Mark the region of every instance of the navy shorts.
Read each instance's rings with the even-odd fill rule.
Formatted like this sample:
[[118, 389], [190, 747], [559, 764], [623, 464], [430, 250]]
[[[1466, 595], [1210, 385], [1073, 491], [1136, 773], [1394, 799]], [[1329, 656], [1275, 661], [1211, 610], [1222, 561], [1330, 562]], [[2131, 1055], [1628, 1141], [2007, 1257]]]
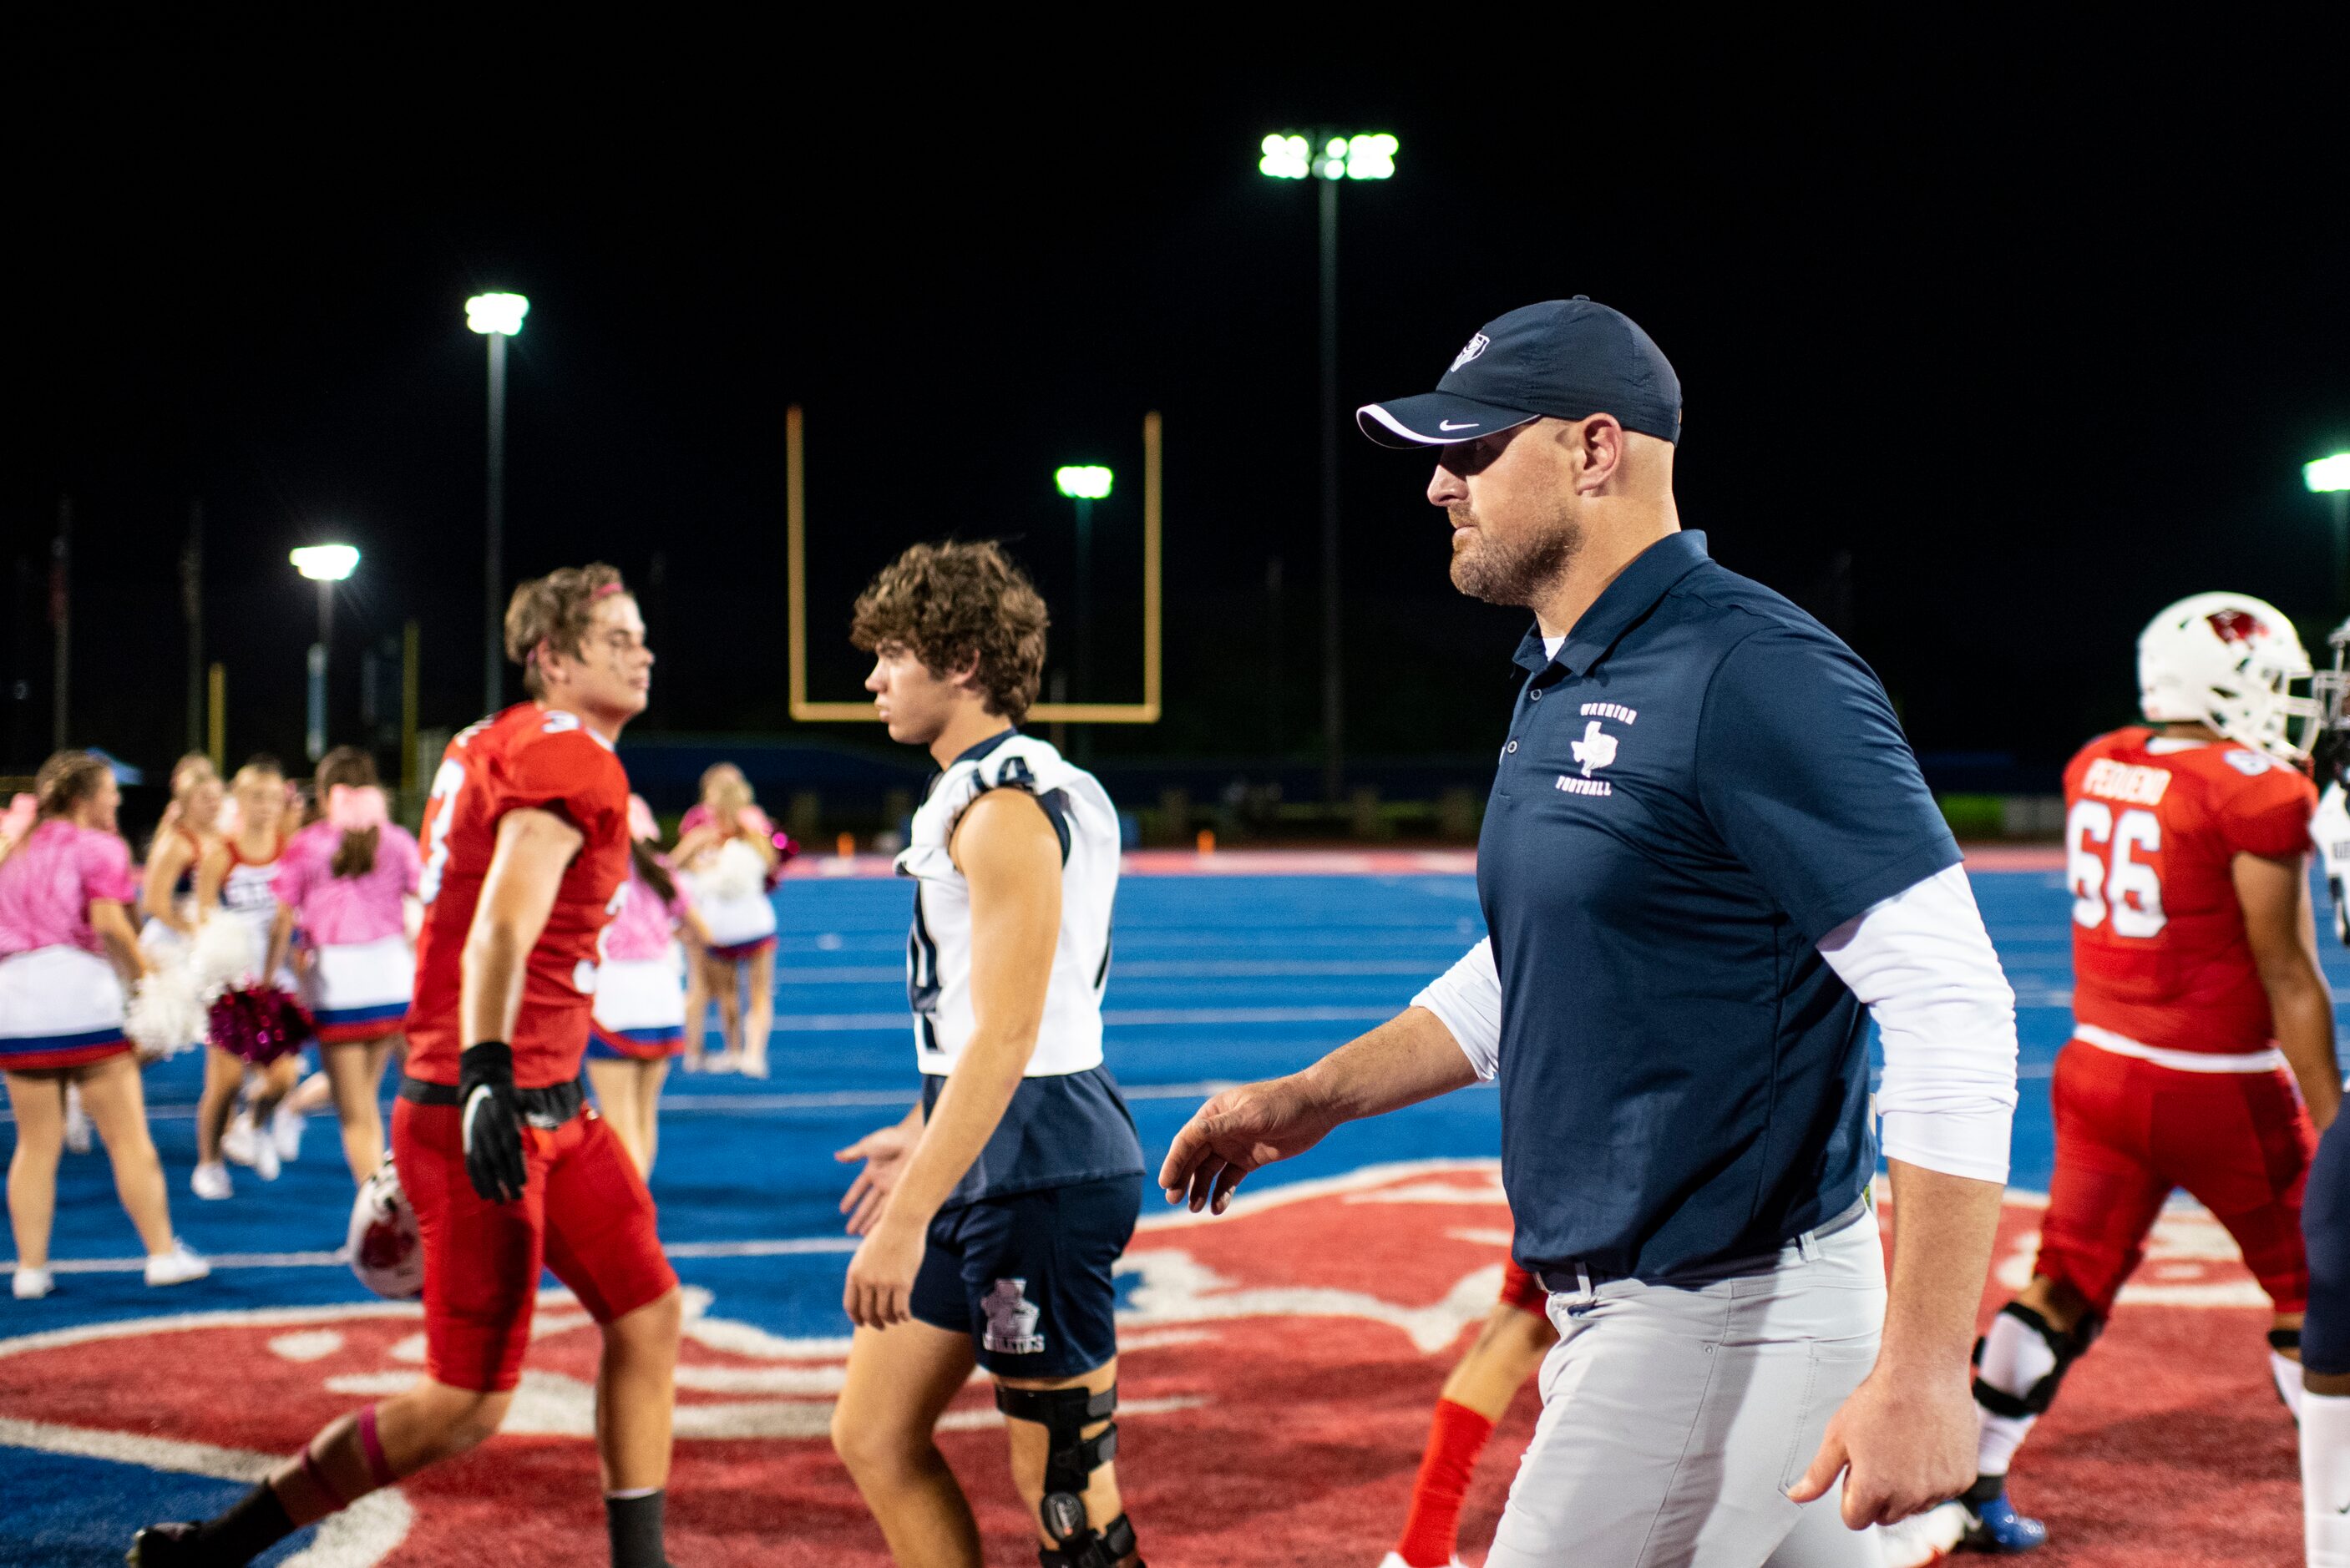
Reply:
[[949, 1207], [933, 1219], [909, 1307], [919, 1321], [972, 1337], [978, 1363], [998, 1376], [1051, 1379], [1078, 1376], [1101, 1366], [1116, 1355], [1114, 1265], [1131, 1236], [1141, 1208], [1141, 1175], [1137, 1173], [1048, 1188]]
[[2350, 1117], [2337, 1120], [2321, 1140], [2308, 1175], [2302, 1213], [2310, 1282], [2302, 1337], [2302, 1365], [2307, 1371], [2324, 1376], [2350, 1375]]

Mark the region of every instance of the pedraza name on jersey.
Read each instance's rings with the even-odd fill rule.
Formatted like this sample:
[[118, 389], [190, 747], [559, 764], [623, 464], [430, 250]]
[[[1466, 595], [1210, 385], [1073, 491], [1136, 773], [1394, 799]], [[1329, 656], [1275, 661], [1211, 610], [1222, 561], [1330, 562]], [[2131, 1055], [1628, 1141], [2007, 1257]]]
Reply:
[[2124, 803], [2150, 805], [2159, 803], [2172, 777], [2167, 770], [2101, 758], [2091, 763], [2081, 786], [2085, 794]]

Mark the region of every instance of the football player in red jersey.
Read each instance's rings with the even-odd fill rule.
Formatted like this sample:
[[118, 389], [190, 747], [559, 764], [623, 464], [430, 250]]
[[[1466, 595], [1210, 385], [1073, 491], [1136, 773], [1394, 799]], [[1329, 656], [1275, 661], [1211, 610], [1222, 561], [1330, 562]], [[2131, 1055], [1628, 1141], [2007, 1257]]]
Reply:
[[1548, 1291], [1513, 1259], [1505, 1257], [1499, 1295], [1471, 1346], [1442, 1384], [1400, 1538], [1379, 1568], [1458, 1568], [1458, 1521], [1477, 1459], [1522, 1386], [1536, 1371], [1559, 1335], [1547, 1316]]
[[2299, 1332], [2309, 1283], [2299, 1218], [2315, 1135], [2334, 1119], [2342, 1095], [2330, 993], [2318, 962], [2307, 863], [2317, 791], [2303, 770], [2315, 705], [2291, 690], [2312, 668], [2290, 621], [2268, 603], [2241, 594], [2203, 593], [2158, 613], [2138, 641], [2142, 709], [2148, 722], [2092, 740], [2066, 769], [2067, 847], [2074, 921], [2075, 1032], [2058, 1057], [2052, 1091], [2056, 1159], [2033, 1279], [1997, 1316], [1978, 1348], [1979, 1483], [1961, 1500], [1970, 1544], [1987, 1551], [2024, 1552], [2045, 1542], [2044, 1527], [2018, 1514], [2004, 1494], [2009, 1462], [2072, 1364], [2095, 1339], [2170, 1191], [2183, 1188], [2228, 1228], [2274, 1308], [2271, 1361], [2280, 1396], [2297, 1409]]
[[226, 1512], [203, 1523], [155, 1525], [140, 1532], [129, 1554], [133, 1565], [241, 1565], [290, 1532], [427, 1466], [473, 1449], [496, 1430], [509, 1407], [527, 1343], [542, 1264], [570, 1288], [603, 1328], [597, 1434], [614, 1568], [662, 1568], [661, 1504], [670, 1460], [673, 1381], [681, 1312], [676, 1277], [659, 1248], [650, 1193], [613, 1132], [583, 1102], [578, 1080], [588, 1033], [597, 940], [626, 884], [629, 786], [612, 742], [647, 701], [651, 662], [639, 612], [611, 566], [562, 569], [516, 588], [505, 618], [505, 641], [533, 698], [458, 734], [435, 776], [423, 824], [425, 924], [418, 952], [408, 1063], [393, 1122], [394, 1162], [417, 1217], [424, 1259], [427, 1374], [415, 1388], [336, 1421]]

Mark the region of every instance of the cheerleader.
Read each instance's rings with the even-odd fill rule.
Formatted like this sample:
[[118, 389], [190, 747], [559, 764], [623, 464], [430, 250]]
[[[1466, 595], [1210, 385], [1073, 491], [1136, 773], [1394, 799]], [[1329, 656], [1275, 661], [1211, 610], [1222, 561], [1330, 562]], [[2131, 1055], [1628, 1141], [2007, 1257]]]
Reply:
[[172, 1235], [164, 1177], [147, 1127], [140, 1076], [125, 1029], [125, 978], [134, 981], [148, 971], [128, 915], [137, 897], [128, 847], [116, 830], [119, 789], [106, 762], [86, 752], [66, 751], [49, 757], [36, 778], [36, 821], [0, 866], [0, 1063], [16, 1123], [16, 1148], [8, 1171], [7, 1196], [16, 1255], [12, 1293], [22, 1301], [47, 1296], [54, 1286], [48, 1260], [66, 1087], [77, 1085], [112, 1163], [118, 1193], [146, 1249], [146, 1283], [158, 1287], [203, 1278], [211, 1268]]
[[[703, 984], [717, 1002], [724, 1052], [712, 1067], [766, 1078], [777, 922], [767, 891], [782, 860], [772, 825], [755, 805], [750, 785], [734, 765], [722, 763], [706, 771], [702, 781], [702, 802], [681, 821], [681, 835], [673, 857], [683, 869], [691, 901], [708, 933], [709, 945], [700, 968]], [[700, 1033], [698, 1011], [690, 1014], [690, 1034]]]
[[225, 798], [223, 783], [207, 755], [191, 753], [175, 763], [171, 776], [171, 798], [149, 846], [140, 901], [145, 919], [140, 940], [152, 956], [176, 955], [194, 931], [196, 923], [193, 898], [195, 872], [208, 850], [218, 841]]
[[[277, 866], [286, 846], [288, 794], [282, 769], [274, 757], [255, 755], [231, 780], [230, 797], [235, 815], [234, 827], [212, 847], [199, 866], [196, 902], [200, 921], [220, 921], [238, 937], [239, 955], [233, 964], [234, 984], [252, 985], [265, 978], [290, 991], [292, 976], [263, 967], [279, 908], [274, 889]], [[191, 1188], [200, 1199], [223, 1199], [234, 1194], [223, 1156], [230, 1116], [249, 1064], [217, 1033], [207, 1044], [205, 1078], [197, 1113], [198, 1163], [192, 1176]], [[276, 1180], [285, 1151], [272, 1121], [277, 1107], [300, 1075], [299, 1052], [287, 1052], [260, 1064], [249, 1106], [250, 1127], [239, 1127], [235, 1153], [251, 1153], [250, 1163], [261, 1180]]]
[[668, 864], [652, 846], [659, 837], [659, 826], [642, 796], [630, 795], [631, 867], [620, 910], [603, 934], [587, 1061], [588, 1077], [601, 1110], [643, 1175], [650, 1177], [658, 1144], [657, 1102], [671, 1059], [684, 1049], [685, 1023], [678, 936], [681, 932], [696, 956], [709, 942], [705, 926], [680, 892]]
[[384, 1064], [402, 1041], [400, 1032], [412, 991], [413, 958], [406, 934], [406, 901], [418, 892], [421, 861], [413, 836], [390, 821], [372, 756], [347, 745], [328, 752], [318, 765], [315, 792], [324, 815], [289, 838], [272, 881], [276, 908], [263, 972], [276, 974], [285, 969], [297, 923], [305, 934], [307, 957], [299, 975], [301, 998], [311, 1012], [352, 1175], [363, 1185], [381, 1163], [385, 1147], [379, 1106]]

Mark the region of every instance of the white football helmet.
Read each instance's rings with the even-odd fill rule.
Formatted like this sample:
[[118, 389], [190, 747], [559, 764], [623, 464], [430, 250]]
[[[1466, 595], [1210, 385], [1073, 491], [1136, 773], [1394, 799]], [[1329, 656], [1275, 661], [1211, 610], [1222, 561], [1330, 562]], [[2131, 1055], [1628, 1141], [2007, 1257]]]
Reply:
[[2214, 592], [2193, 595], [2165, 608], [2155, 617], [2138, 639], [2138, 663], [2142, 711], [2151, 722], [2200, 722], [2235, 742], [2296, 765], [2306, 759], [2317, 734], [2319, 702], [2293, 690], [2295, 682], [2311, 680], [2314, 668], [2290, 620], [2271, 604], [2245, 594]]
[[423, 1257], [416, 1216], [401, 1188], [394, 1163], [388, 1154], [379, 1169], [359, 1189], [347, 1235], [347, 1254], [353, 1274], [371, 1292], [389, 1300], [411, 1300], [421, 1296], [423, 1281]]

